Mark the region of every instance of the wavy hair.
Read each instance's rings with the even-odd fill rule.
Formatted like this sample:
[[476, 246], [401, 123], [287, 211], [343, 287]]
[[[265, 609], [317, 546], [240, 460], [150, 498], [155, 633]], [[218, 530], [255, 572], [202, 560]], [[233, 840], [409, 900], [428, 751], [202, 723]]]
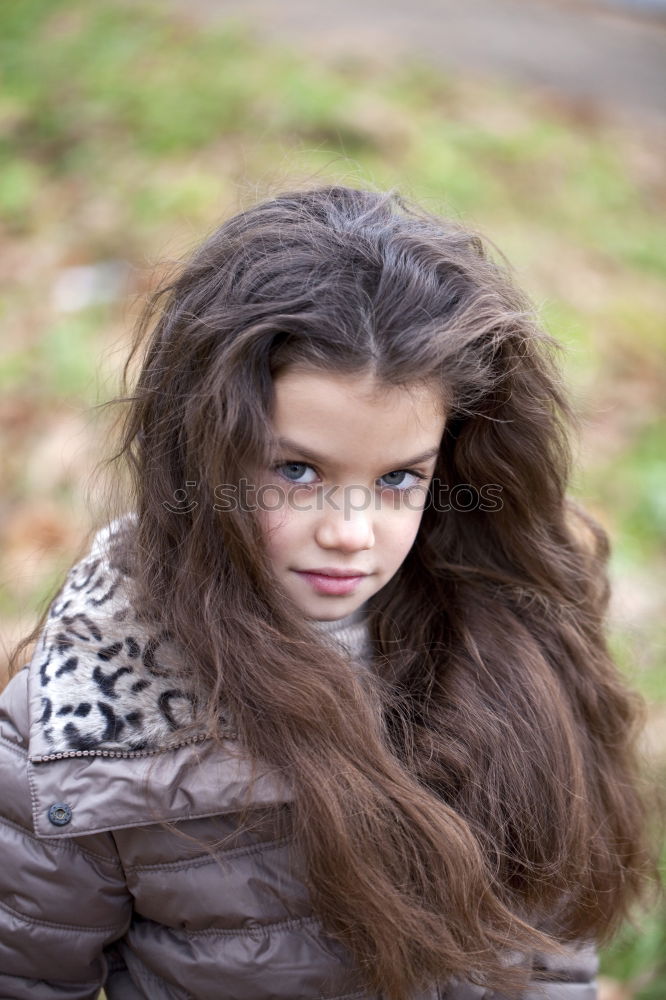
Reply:
[[[635, 744], [643, 702], [625, 687], [604, 639], [607, 542], [602, 530], [567, 498], [571, 414], [555, 359], [556, 351], [505, 267], [492, 257], [479, 235], [409, 205], [397, 195], [331, 187], [279, 195], [224, 222], [150, 301], [125, 371], [140, 356], [140, 373], [128, 395], [119, 458], [129, 463], [136, 520], [127, 546], [142, 616], [173, 632], [187, 655], [190, 688], [212, 738], [219, 738], [220, 717], [231, 718], [245, 752], [287, 773], [294, 789], [293, 826], [313, 904], [328, 931], [350, 948], [370, 988], [400, 1000], [416, 987], [455, 977], [511, 992], [524, 987], [526, 972], [509, 964], [506, 951], [555, 950], [568, 940], [607, 940], [644, 893], [654, 868]], [[322, 637], [296, 609], [272, 575], [256, 514], [246, 509], [216, 510], [216, 484], [233, 484], [270, 464], [273, 378], [294, 365], [324, 373], [367, 374], [389, 387], [426, 382], [439, 384], [449, 409], [435, 476], [440, 484], [502, 485], [502, 509], [448, 510], [427, 504], [414, 545], [393, 579], [368, 601], [373, 668], [359, 674], [342, 652], [322, 651]], [[174, 516], [163, 504], [189, 481], [197, 482], [197, 507]]]

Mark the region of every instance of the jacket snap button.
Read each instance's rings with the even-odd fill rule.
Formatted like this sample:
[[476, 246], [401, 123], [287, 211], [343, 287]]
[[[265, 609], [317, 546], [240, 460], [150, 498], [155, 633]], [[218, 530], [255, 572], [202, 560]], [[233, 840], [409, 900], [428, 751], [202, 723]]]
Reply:
[[49, 821], [54, 825], [59, 826], [63, 826], [69, 823], [72, 817], [72, 810], [70, 806], [65, 803], [55, 803], [49, 808], [48, 815]]

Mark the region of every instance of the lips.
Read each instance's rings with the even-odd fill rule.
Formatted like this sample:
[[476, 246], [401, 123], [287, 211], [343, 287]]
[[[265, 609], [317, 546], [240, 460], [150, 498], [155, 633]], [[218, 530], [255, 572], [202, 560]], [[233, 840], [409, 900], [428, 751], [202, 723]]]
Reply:
[[348, 570], [342, 570], [327, 568], [323, 570], [296, 571], [301, 578], [317, 593], [321, 595], [342, 596], [353, 592], [367, 574], [362, 572], [355, 572]]
[[320, 568], [309, 569], [311, 570], [296, 571], [303, 573], [321, 576], [327, 576], [337, 578], [352, 578], [361, 577], [367, 575], [365, 571], [350, 569]]

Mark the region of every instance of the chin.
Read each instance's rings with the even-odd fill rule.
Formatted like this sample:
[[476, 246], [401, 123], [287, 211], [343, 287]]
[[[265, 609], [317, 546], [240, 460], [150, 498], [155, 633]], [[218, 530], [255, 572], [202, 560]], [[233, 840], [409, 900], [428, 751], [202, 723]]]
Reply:
[[322, 621], [334, 621], [345, 617], [349, 615], [361, 605], [364, 601], [357, 599], [352, 601], [347, 598], [322, 598], [321, 602], [312, 602], [306, 606], [298, 604], [302, 611], [307, 617]]
[[351, 611], [345, 611], [337, 614], [331, 613], [327, 615], [319, 613], [310, 615], [309, 617], [316, 621], [325, 622], [333, 622], [341, 619], [352, 613]]

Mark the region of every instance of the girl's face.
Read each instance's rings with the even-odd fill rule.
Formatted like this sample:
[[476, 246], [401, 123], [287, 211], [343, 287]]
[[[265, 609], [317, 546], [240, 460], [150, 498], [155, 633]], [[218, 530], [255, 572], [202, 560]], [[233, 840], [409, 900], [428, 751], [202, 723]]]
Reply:
[[445, 425], [445, 412], [440, 390], [419, 385], [408, 388], [385, 387], [369, 376], [332, 375], [292, 367], [276, 378], [273, 420], [275, 462], [262, 474], [256, 499], [273, 568], [284, 589], [306, 616], [318, 620], [336, 620], [353, 612], [394, 577], [416, 538]]

